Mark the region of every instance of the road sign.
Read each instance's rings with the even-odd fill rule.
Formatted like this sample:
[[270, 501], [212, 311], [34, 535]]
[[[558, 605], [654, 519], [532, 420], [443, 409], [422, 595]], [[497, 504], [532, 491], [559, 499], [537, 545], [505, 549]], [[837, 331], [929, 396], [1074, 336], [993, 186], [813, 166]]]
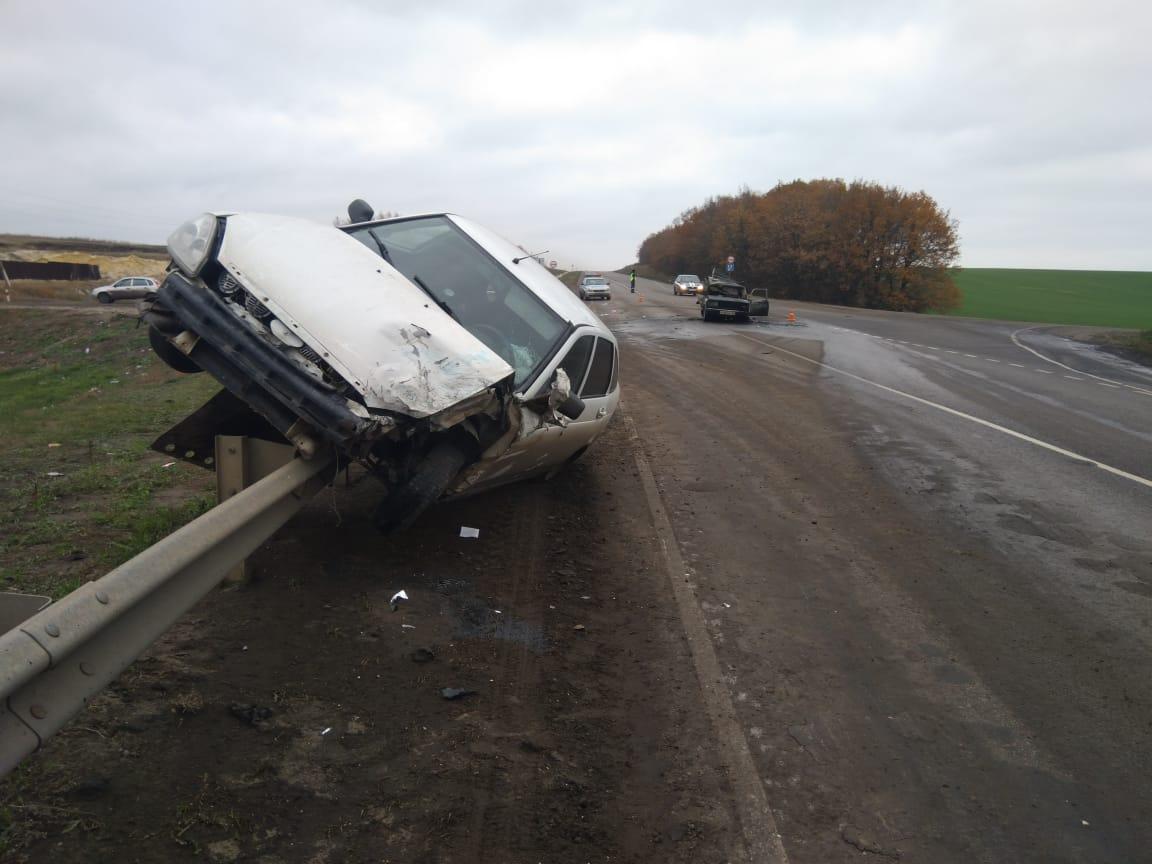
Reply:
[[557, 261], [555, 260], [551, 260], [550, 262], [550, 266], [553, 270], [557, 268]]

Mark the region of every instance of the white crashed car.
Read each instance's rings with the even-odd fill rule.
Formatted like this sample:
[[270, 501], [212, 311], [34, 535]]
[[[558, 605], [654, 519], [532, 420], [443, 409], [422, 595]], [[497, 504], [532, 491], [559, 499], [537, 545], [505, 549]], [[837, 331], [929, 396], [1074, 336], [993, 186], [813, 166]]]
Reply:
[[[324, 446], [367, 466], [387, 487], [375, 519], [384, 531], [405, 527], [433, 501], [551, 472], [576, 459], [606, 427], [619, 401], [617, 342], [601, 320], [534, 259], [484, 227], [451, 213], [355, 222], [340, 228], [293, 218], [256, 214], [205, 214], [177, 229], [167, 241], [173, 264], [156, 301], [144, 311], [153, 348], [170, 365], [184, 372], [208, 371], [228, 389], [185, 422], [183, 435], [260, 434], [256, 428], [273, 429], [307, 458]], [[182, 442], [180, 425], [159, 439], [167, 450], [207, 465], [203, 449]], [[370, 218], [371, 208], [355, 201], [349, 214]]]

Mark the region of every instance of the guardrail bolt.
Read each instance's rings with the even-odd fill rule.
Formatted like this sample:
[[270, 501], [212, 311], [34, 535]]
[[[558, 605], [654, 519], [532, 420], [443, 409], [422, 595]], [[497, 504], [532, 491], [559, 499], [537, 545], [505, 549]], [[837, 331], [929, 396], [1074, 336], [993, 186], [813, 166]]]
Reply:
[[36, 719], [45, 719], [47, 715], [47, 711], [45, 707], [39, 704], [35, 704], [30, 707], [30, 714]]
[[96, 600], [100, 603], [106, 605], [109, 603], [109, 599], [108, 594], [101, 590], [98, 590], [95, 594]]
[[60, 637], [60, 630], [58, 626], [54, 623], [49, 623], [44, 627], [45, 631], [49, 636], [56, 637]]

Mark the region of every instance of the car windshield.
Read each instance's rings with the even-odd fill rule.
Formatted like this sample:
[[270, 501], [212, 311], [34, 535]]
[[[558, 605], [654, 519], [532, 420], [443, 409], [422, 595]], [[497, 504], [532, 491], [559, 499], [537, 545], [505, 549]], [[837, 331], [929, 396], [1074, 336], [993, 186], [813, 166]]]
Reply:
[[400, 272], [428, 293], [442, 308], [515, 370], [514, 386], [518, 389], [532, 378], [532, 373], [550, 356], [568, 328], [564, 320], [446, 217], [438, 216], [344, 229], [369, 249], [385, 258]]
[[584, 280], [584, 285], [603, 285], [607, 284], [606, 280], [602, 278], [588, 278]]
[[694, 275], [681, 275], [677, 281], [688, 283], [696, 283], [700, 281], [698, 276]]

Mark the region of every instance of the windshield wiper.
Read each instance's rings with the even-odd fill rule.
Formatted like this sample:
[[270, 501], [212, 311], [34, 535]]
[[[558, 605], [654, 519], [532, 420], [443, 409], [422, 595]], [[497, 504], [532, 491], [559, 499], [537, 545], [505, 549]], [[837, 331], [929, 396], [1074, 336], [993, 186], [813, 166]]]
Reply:
[[421, 278], [417, 274], [413, 273], [411, 278], [427, 295], [451, 317], [455, 320], [458, 320], [448, 304], [435, 296], [431, 290]]
[[368, 233], [373, 239], [377, 247], [382, 258], [391, 265], [395, 266], [387, 249], [387, 248], [383, 242], [373, 231], [369, 230]]

